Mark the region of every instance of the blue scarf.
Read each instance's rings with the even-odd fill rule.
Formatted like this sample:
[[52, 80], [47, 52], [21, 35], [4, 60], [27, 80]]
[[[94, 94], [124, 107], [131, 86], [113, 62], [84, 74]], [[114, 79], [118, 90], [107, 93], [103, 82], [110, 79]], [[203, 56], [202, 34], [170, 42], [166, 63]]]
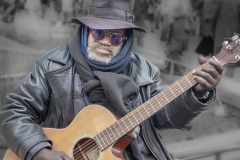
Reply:
[[132, 47], [133, 43], [133, 33], [129, 36], [125, 44], [122, 48], [118, 55], [107, 64], [93, 60], [88, 58], [87, 48], [88, 44], [88, 39], [89, 29], [87, 26], [83, 25], [82, 26], [82, 36], [80, 36], [81, 38], [81, 46], [82, 52], [84, 56], [86, 61], [93, 71], [97, 71], [110, 72], [119, 73], [126, 67], [130, 60]]

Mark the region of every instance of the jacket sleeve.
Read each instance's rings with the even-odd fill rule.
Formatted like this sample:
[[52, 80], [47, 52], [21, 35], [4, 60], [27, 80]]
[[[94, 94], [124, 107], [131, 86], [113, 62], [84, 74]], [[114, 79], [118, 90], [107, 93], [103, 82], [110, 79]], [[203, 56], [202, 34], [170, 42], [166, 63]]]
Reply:
[[44, 65], [38, 61], [35, 65], [35, 70], [34, 74], [30, 73], [26, 78], [15, 87], [13, 92], [7, 95], [4, 105], [0, 111], [0, 136], [11, 150], [16, 154], [22, 159], [25, 159], [26, 154], [30, 148], [39, 143], [45, 141], [51, 142], [42, 131], [41, 124], [45, 118], [48, 108], [50, 93], [48, 85], [44, 75]]
[[[155, 127], [162, 130], [165, 129], [173, 129], [190, 130], [194, 122], [199, 115], [214, 101], [216, 96], [215, 89], [211, 91], [210, 90], [210, 95], [208, 100], [206, 103], [202, 103], [195, 97], [193, 92], [191, 88], [189, 90], [184, 93], [164, 107], [153, 116], [153, 119], [155, 123]], [[154, 76], [152, 76], [154, 81], [154, 82], [151, 87], [151, 97], [155, 96], [157, 94], [166, 88], [168, 87], [166, 86], [161, 86], [160, 83], [161, 79], [159, 78], [160, 72], [156, 71]]]

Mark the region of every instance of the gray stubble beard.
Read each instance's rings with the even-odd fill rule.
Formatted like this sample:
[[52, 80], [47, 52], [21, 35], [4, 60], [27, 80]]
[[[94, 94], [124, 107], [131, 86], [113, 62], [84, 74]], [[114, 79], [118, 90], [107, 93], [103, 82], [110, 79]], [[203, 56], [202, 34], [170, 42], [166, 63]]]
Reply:
[[[118, 49], [110, 46], [103, 45], [98, 42], [95, 42], [87, 47], [88, 57], [89, 58], [96, 61], [104, 63], [107, 65], [111, 60], [117, 56], [119, 52], [118, 53]], [[106, 55], [96, 52], [95, 49], [99, 47], [102, 47], [110, 51], [111, 53], [110, 55]]]

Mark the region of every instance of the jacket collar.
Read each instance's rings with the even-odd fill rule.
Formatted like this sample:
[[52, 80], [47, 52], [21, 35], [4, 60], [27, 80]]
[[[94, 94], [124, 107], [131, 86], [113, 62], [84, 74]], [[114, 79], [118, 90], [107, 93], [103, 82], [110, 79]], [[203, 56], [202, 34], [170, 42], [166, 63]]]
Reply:
[[51, 55], [47, 58], [51, 61], [59, 63], [65, 65], [69, 62], [70, 58], [69, 50], [65, 48], [68, 48], [68, 44], [65, 44], [51, 51], [52, 53], [49, 54]]
[[147, 64], [145, 64], [145, 60], [140, 56], [136, 54], [132, 53], [131, 57], [131, 61], [136, 65], [138, 69], [138, 73], [135, 79], [135, 82], [140, 86], [142, 86], [154, 83], [154, 82], [151, 77], [149, 72], [149, 71], [146, 70], [146, 66], [148, 68]]

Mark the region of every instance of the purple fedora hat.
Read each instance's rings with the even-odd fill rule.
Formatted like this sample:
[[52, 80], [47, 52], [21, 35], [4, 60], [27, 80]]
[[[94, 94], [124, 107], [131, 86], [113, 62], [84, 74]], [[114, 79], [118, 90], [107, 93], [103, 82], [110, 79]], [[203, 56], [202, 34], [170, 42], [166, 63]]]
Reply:
[[88, 15], [85, 17], [81, 17], [73, 18], [71, 22], [78, 24], [84, 24], [89, 27], [96, 29], [123, 29], [132, 28], [141, 32], [147, 32], [144, 28], [134, 25], [134, 17], [132, 9], [133, 8], [133, 4], [132, 0], [92, 0], [92, 2], [89, 9]]

